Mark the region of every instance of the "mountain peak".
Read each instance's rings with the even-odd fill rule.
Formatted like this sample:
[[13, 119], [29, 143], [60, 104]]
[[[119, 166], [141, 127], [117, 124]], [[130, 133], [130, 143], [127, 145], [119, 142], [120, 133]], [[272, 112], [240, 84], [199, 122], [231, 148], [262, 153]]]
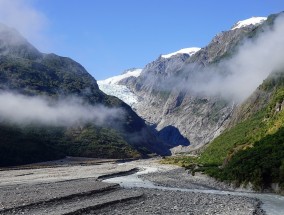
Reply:
[[41, 57], [41, 53], [33, 46], [16, 30], [7, 26], [4, 24], [0, 23], [0, 55], [9, 55], [19, 57], [34, 59]]
[[184, 48], [179, 50], [175, 52], [164, 55], [161, 55], [162, 58], [169, 58], [175, 55], [180, 54], [186, 54], [190, 55], [190, 56], [194, 54], [202, 48], [194, 47], [190, 47], [192, 48]]
[[12, 44], [19, 44], [27, 42], [24, 37], [22, 37], [18, 31], [13, 28], [9, 27], [2, 23], [0, 23], [0, 40], [1, 42], [4, 41], [7, 43]]
[[259, 25], [263, 23], [265, 20], [266, 22], [267, 17], [251, 17], [251, 18], [237, 22], [231, 29], [232, 30], [233, 30], [244, 27], [251, 25]]

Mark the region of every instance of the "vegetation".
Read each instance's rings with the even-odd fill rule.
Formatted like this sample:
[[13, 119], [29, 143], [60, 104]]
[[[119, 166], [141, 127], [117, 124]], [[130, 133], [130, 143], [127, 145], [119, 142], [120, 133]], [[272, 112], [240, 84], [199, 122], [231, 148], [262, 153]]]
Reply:
[[[220, 180], [234, 183], [238, 186], [244, 184], [252, 183], [253, 187], [257, 190], [269, 189], [272, 183], [276, 183], [280, 185], [281, 189], [284, 189], [284, 105], [280, 105], [284, 102], [284, 73], [274, 73], [267, 79], [263, 83], [259, 88], [266, 94], [271, 94], [269, 101], [263, 108], [255, 113], [248, 114], [248, 118], [229, 129], [224, 132], [211, 143], [205, 149], [198, 158], [194, 158], [185, 156], [168, 158], [162, 161], [165, 163], [176, 164], [193, 170], [193, 174], [196, 171], [202, 171]], [[253, 111], [256, 104], [252, 101], [248, 100], [243, 106], [245, 111]]]
[[22, 126], [2, 124], [0, 127], [0, 135], [1, 139], [0, 144], [0, 166], [7, 166], [25, 164], [36, 162], [52, 160], [62, 158], [66, 156], [77, 156], [103, 158], [115, 158], [119, 159], [126, 158], [137, 158], [141, 157], [141, 154], [114, 130], [110, 128], [101, 128], [93, 126], [84, 127], [81, 131], [77, 128], [70, 128], [34, 125], [26, 126]]
[[[93, 105], [98, 104], [108, 107], [122, 108], [125, 113], [125, 119], [116, 122], [118, 126], [114, 126], [108, 123], [102, 126], [96, 126], [92, 124], [79, 125], [74, 127], [45, 126], [37, 124], [25, 125], [17, 125], [5, 122], [0, 119], [0, 166], [16, 165], [61, 158], [67, 155], [78, 156], [84, 156], [102, 158], [137, 158], [142, 156], [146, 156], [146, 153], [153, 152], [152, 142], [156, 141], [154, 136], [147, 132], [146, 126], [143, 120], [127, 105], [117, 98], [107, 95], [100, 91], [95, 79], [79, 64], [71, 59], [53, 54], [43, 54], [39, 52], [31, 45], [24, 41], [23, 44], [17, 45], [6, 44], [4, 51], [0, 49], [0, 90], [16, 92], [26, 95], [33, 96], [44, 96], [51, 99], [57, 100], [63, 97], [70, 96], [76, 96], [83, 100], [85, 103]], [[1, 43], [5, 45], [5, 41], [0, 40]], [[137, 138], [140, 134], [141, 138]]]
[[0, 135], [1, 139], [0, 144], [0, 166], [16, 165], [37, 162], [44, 161], [61, 158], [65, 155], [63, 151], [59, 149], [58, 145], [62, 139], [63, 135], [63, 130], [58, 128], [42, 127], [28, 126], [22, 129], [22, 128], [12, 125], [2, 124], [0, 127]]
[[182, 167], [183, 167], [191, 172], [192, 175], [194, 175], [196, 171], [200, 171], [199, 168], [198, 157], [190, 155], [180, 155], [178, 156], [166, 157], [159, 162], [162, 164], [167, 164], [176, 165]]
[[63, 147], [68, 155], [75, 156], [94, 157], [113, 158], [117, 158], [121, 159], [126, 158], [140, 158], [141, 154], [124, 140], [121, 135], [118, 134], [116, 130], [109, 128], [96, 127], [92, 125], [90, 125], [79, 131], [76, 129], [69, 129], [66, 133], [66, 141], [63, 142]]
[[[175, 164], [191, 169], [193, 174], [196, 171], [202, 171], [222, 181], [234, 182], [236, 185], [252, 183], [255, 189], [262, 190], [271, 186], [271, 183], [277, 183], [284, 189], [284, 112], [282, 104], [284, 100], [284, 75], [282, 70], [274, 73], [268, 77], [258, 89], [263, 95], [257, 96], [259, 101], [247, 101], [242, 107], [240, 114], [240, 118], [236, 121], [236, 125], [224, 132], [211, 143], [205, 149], [198, 158], [193, 158], [186, 156], [167, 158], [161, 162]], [[272, 27], [277, 15], [270, 15], [264, 25], [256, 28], [252, 31], [244, 32], [242, 36], [253, 39], [257, 37], [257, 35], [263, 31], [263, 27]], [[231, 48], [223, 55], [213, 61], [213, 63], [217, 63], [231, 56], [242, 40], [239, 42], [230, 44]], [[194, 57], [189, 59], [193, 61]], [[269, 98], [267, 102], [266, 98]]]

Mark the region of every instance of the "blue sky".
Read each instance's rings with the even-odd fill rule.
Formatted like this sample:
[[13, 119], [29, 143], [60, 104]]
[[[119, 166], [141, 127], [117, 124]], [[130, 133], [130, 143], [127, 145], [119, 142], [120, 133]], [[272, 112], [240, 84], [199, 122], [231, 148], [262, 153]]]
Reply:
[[283, 0], [240, 0], [236, 1], [218, 0], [116, 0], [0, 0], [0, 21], [18, 29], [33, 44], [43, 52], [52, 53], [73, 58], [80, 63], [98, 80], [119, 74], [126, 69], [134, 67], [142, 68], [148, 63], [154, 60], [161, 54], [165, 54], [189, 47], [205, 47], [218, 32], [228, 30], [235, 22], [255, 16], [265, 16], [282, 11], [284, 4]]

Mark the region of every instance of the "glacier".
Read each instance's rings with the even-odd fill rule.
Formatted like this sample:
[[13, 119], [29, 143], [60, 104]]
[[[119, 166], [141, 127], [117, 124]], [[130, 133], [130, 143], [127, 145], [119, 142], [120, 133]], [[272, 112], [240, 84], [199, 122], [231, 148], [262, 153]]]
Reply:
[[101, 80], [97, 81], [99, 87], [104, 93], [117, 97], [126, 103], [130, 106], [133, 107], [133, 105], [139, 102], [139, 97], [134, 94], [130, 89], [123, 85], [119, 85], [118, 82], [126, 78], [133, 77], [137, 77], [141, 75], [142, 69], [131, 69], [126, 71], [122, 74], [117, 76], [114, 76], [104, 80]]

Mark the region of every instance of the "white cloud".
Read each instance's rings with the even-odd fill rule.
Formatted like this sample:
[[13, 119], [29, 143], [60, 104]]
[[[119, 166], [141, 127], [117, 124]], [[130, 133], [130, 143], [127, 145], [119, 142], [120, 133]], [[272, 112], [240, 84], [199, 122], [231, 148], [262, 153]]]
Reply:
[[284, 15], [280, 15], [275, 21], [274, 27], [265, 29], [258, 37], [252, 40], [247, 39], [238, 49], [235, 55], [230, 59], [221, 61], [218, 65], [210, 65], [204, 68], [201, 68], [194, 64], [189, 64], [184, 70], [185, 76], [188, 76], [187, 81], [180, 77], [167, 80], [165, 86], [173, 87], [179, 84], [178, 88], [187, 90], [207, 96], [211, 96], [220, 95], [228, 99], [232, 99], [236, 101], [242, 101], [252, 94], [255, 89], [267, 78], [270, 73], [284, 69], [284, 60], [283, 56], [284, 50]]
[[36, 96], [32, 97], [10, 92], [0, 92], [0, 99], [1, 103], [0, 108], [0, 121], [15, 123], [19, 125], [23, 125], [33, 123], [37, 123], [45, 125], [52, 125], [65, 126], [80, 125], [89, 122], [99, 125], [109, 124], [114, 122], [118, 119], [122, 119], [124, 116], [124, 111], [119, 108], [109, 108], [102, 105], [93, 106], [89, 104], [86, 104], [81, 100], [77, 98], [66, 98], [55, 102], [47, 98]]
[[44, 32], [47, 27], [49, 23], [47, 17], [40, 11], [34, 7], [33, 2], [35, 1], [27, 0], [0, 0], [0, 21], [8, 26], [16, 29], [25, 37], [31, 42], [40, 48], [44, 48], [48, 42], [47, 38], [44, 36]]

